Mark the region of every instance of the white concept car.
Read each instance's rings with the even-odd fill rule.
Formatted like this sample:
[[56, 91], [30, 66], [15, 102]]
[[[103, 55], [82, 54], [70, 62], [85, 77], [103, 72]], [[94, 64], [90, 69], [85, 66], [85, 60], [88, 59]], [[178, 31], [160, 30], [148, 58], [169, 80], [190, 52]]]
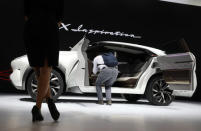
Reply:
[[[112, 88], [112, 94], [118, 93], [131, 102], [135, 101], [141, 98], [141, 96], [145, 95], [149, 102], [155, 105], [169, 105], [173, 100], [174, 96], [178, 96], [191, 97], [195, 91], [197, 86], [197, 80], [195, 72], [196, 68], [196, 61], [194, 55], [188, 50], [185, 42], [183, 42], [184, 49], [183, 52], [172, 54], [166, 54], [164, 51], [150, 47], [134, 44], [121, 42], [107, 41], [103, 41], [92, 43], [87, 39], [83, 38], [69, 51], [60, 51], [59, 60], [59, 66], [54, 68], [51, 74], [50, 83], [53, 99], [57, 99], [63, 92], [84, 93], [96, 93], [95, 82], [97, 76], [92, 74], [92, 69], [93, 65], [92, 63], [93, 59], [101, 49], [109, 49], [114, 51], [119, 63], [118, 65], [119, 73], [118, 77]], [[27, 56], [25, 55], [12, 60], [11, 64], [13, 71], [10, 78], [15, 87], [20, 90], [27, 90], [30, 95], [33, 99], [36, 99], [37, 89], [37, 81], [34, 73], [28, 62]], [[105, 92], [104, 87], [102, 92]]]

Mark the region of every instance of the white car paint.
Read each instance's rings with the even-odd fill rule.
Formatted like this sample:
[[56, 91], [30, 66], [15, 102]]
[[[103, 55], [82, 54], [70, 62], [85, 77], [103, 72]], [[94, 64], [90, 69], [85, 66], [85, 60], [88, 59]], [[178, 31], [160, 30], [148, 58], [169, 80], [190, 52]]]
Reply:
[[[87, 76], [87, 74], [84, 69], [86, 64], [85, 61], [82, 50], [82, 45], [84, 41], [84, 39], [82, 39], [79, 43], [74, 46], [71, 51], [60, 51], [59, 56], [59, 68], [60, 68], [64, 69], [62, 70], [65, 75], [65, 77], [67, 88], [66, 90], [70, 90], [69, 89], [73, 92], [88, 93], [96, 93], [95, 86], [86, 86], [85, 79]], [[112, 91], [113, 93], [134, 94], [144, 94], [147, 84], [149, 80], [156, 72], [156, 68], [151, 67], [154, 62], [157, 62], [157, 57], [153, 57], [148, 67], [144, 72], [138, 81], [137, 87], [133, 88], [124, 88], [112, 87]], [[11, 67], [12, 65], [13, 72], [10, 76], [10, 78], [15, 87], [20, 90], [25, 90], [25, 84], [23, 84], [23, 77], [26, 70], [29, 66], [28, 60], [26, 55], [24, 55], [24, 56], [16, 58], [11, 63]], [[146, 50], [148, 50], [159, 56], [163, 56], [166, 55], [164, 51], [150, 47], [135, 44], [120, 42], [114, 42], [108, 41], [108, 43], [110, 43], [120, 45], [125, 45], [133, 47], [140, 48]], [[195, 72], [196, 68], [194, 68], [194, 86], [193, 90], [183, 91], [180, 90], [175, 92], [174, 94], [180, 96], [186, 96], [191, 97], [195, 91], [197, 84], [196, 76]], [[103, 92], [105, 92], [104, 88], [103, 87]], [[77, 90], [79, 89], [80, 91]]]

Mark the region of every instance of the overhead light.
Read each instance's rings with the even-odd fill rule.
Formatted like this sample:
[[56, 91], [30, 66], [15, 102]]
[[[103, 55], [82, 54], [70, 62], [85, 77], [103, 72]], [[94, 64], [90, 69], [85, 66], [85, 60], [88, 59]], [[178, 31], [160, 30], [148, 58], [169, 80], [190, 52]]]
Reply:
[[201, 6], [201, 0], [161, 0], [159, 1], [164, 1], [169, 2], [182, 4], [191, 5], [197, 6]]

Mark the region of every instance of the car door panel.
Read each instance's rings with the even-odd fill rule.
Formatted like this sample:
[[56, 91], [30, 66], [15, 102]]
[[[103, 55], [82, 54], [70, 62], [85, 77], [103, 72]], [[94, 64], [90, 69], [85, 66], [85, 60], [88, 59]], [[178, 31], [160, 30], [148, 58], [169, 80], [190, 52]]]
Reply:
[[163, 56], [161, 56], [157, 58], [160, 66], [161, 70], [173, 70], [180, 69], [178, 70], [183, 69], [188, 69], [192, 70], [193, 64], [193, 59], [189, 53], [180, 53], [176, 54], [172, 54]]
[[193, 70], [195, 66], [195, 60], [192, 53], [188, 52], [186, 53], [180, 53], [167, 55], [163, 56], [159, 56], [157, 59], [161, 70], [162, 70], [164, 79], [170, 86], [172, 88], [175, 90], [193, 90]]
[[89, 85], [88, 70], [88, 64], [86, 63], [87, 57], [86, 50], [88, 46], [89, 40], [84, 37], [84, 38], [79, 41], [71, 50], [72, 51], [76, 51], [78, 56], [78, 60], [77, 65], [75, 69], [70, 75], [70, 78], [72, 78], [72, 81], [76, 82], [76, 85], [82, 87], [80, 86], [84, 87], [82, 86], [87, 86]]

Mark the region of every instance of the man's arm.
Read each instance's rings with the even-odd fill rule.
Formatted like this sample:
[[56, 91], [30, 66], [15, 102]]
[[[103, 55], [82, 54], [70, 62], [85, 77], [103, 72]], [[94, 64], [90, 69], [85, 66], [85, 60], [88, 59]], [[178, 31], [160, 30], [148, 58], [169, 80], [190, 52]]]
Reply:
[[97, 57], [95, 57], [93, 61], [93, 72], [95, 75], [98, 71], [97, 64]]

